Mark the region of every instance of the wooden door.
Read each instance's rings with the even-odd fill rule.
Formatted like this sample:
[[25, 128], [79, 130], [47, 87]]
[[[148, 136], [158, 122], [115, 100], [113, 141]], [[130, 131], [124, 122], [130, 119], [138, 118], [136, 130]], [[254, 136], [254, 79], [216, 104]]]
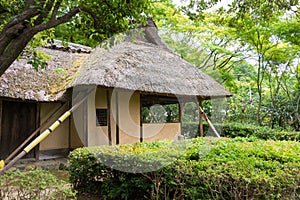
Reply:
[[[37, 109], [37, 104], [35, 103], [22, 102], [10, 101], [2, 101], [2, 117], [1, 124], [0, 159], [5, 159], [12, 152], [36, 129], [37, 125], [37, 119], [36, 115]], [[33, 158], [35, 154], [33, 149], [27, 156], [28, 157]]]

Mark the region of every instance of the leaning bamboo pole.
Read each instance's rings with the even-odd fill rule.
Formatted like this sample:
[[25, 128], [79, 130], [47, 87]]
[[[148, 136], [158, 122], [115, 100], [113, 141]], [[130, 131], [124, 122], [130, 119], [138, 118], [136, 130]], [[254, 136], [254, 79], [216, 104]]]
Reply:
[[[62, 111], [62, 109], [68, 104], [66, 103], [64, 104], [63, 104], [48, 117], [48, 119], [33, 132], [27, 139], [12, 152], [4, 161], [4, 163], [8, 163], [24, 146], [31, 140], [36, 136], [36, 135], [45, 125], [46, 124], [51, 120], [57, 115], [58, 115], [58, 113]], [[1, 171], [1, 166], [0, 169]]]
[[88, 92], [86, 96], [80, 101], [77, 103], [70, 109], [60, 116], [58, 120], [57, 120], [47, 129], [42, 133], [28, 145], [24, 148], [22, 152], [21, 152], [13, 159], [6, 165], [5, 165], [4, 161], [0, 161], [0, 175], [2, 175], [20, 159], [30, 152], [32, 149], [42, 141], [62, 123], [70, 116], [72, 112], [73, 112], [87, 99], [88, 95], [91, 92]]
[[200, 112], [203, 113], [203, 116], [205, 120], [206, 120], [210, 127], [213, 131], [215, 135], [219, 138], [220, 138], [220, 135], [219, 134], [212, 123], [211, 122], [207, 116], [204, 112], [202, 108], [200, 107], [202, 106], [199, 106]]

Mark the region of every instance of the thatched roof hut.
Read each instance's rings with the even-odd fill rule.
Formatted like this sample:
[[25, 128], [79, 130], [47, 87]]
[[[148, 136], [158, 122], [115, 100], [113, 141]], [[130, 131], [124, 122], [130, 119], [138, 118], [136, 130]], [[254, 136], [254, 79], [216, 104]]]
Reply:
[[[153, 141], [178, 138], [181, 134], [182, 119], [183, 97], [185, 101], [193, 101], [201, 105], [202, 100], [206, 99], [232, 96], [229, 92], [221, 85], [192, 65], [170, 50], [158, 35], [156, 25], [150, 20], [148, 26], [132, 32], [134, 37], [126, 34], [124, 38], [109, 49], [99, 48], [93, 49], [84, 46], [70, 43], [68, 47], [64, 47], [62, 43], [57, 41], [50, 45], [38, 49], [51, 57], [48, 61], [48, 67], [37, 71], [30, 65], [25, 57], [14, 62], [0, 78], [0, 145], [0, 158], [9, 154], [36, 130], [50, 125], [50, 121], [62, 114], [73, 104], [72, 109], [72, 118], [65, 119], [65, 123], [60, 126], [44, 141], [34, 151], [39, 155], [49, 150], [50, 155], [58, 150], [69, 150], [83, 145], [87, 146], [131, 143], [141, 141]], [[143, 109], [147, 110], [149, 106], [152, 115], [151, 107], [156, 104], [173, 104], [178, 111], [175, 117], [171, 112], [164, 112], [165, 122], [156, 120], [152, 123], [143, 120]], [[81, 93], [81, 89], [87, 89], [82, 86], [92, 86], [90, 92]], [[199, 115], [200, 135], [203, 135], [202, 119]], [[173, 121], [166, 121], [172, 115]], [[66, 112], [69, 117], [70, 112]], [[56, 124], [62, 122], [58, 120]]]
[[117, 88], [142, 92], [181, 96], [196, 96], [203, 99], [231, 96], [231, 93], [225, 90], [223, 86], [218, 83], [209, 76], [202, 72], [197, 68], [184, 60], [179, 56], [170, 50], [159, 37], [156, 27], [151, 20], [149, 25], [143, 28], [143, 37], [138, 32], [133, 40], [130, 36], [119, 43], [115, 45], [110, 49], [96, 48], [82, 66], [79, 71], [74, 81], [73, 86], [82, 85], [95, 85], [113, 88]]

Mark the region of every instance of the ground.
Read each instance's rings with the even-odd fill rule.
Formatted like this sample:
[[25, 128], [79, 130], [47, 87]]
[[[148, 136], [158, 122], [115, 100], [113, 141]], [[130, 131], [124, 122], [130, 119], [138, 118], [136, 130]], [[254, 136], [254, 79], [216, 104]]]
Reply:
[[[41, 169], [46, 170], [55, 176], [60, 180], [62, 180], [66, 182], [69, 182], [69, 174], [67, 170], [67, 158], [55, 158], [57, 159], [52, 159], [37, 161], [30, 159], [24, 159], [17, 162], [10, 170], [19, 170], [24, 171], [22, 170]], [[78, 200], [101, 200], [101, 197], [97, 195], [85, 193], [78, 195]]]

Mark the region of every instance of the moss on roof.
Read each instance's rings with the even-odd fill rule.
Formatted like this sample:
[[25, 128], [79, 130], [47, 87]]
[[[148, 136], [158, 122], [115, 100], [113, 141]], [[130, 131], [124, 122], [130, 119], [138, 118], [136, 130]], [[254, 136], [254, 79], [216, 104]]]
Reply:
[[14, 62], [0, 78], [0, 96], [3, 97], [14, 98], [26, 100], [47, 101], [57, 101], [62, 99], [70, 83], [76, 74], [83, 61], [89, 56], [88, 52], [83, 52], [79, 53], [65, 50], [66, 49], [46, 48], [39, 48], [39, 50], [44, 52], [52, 58], [47, 61], [48, 65], [46, 69], [40, 69], [37, 71], [29, 64], [27, 59], [20, 59]]

